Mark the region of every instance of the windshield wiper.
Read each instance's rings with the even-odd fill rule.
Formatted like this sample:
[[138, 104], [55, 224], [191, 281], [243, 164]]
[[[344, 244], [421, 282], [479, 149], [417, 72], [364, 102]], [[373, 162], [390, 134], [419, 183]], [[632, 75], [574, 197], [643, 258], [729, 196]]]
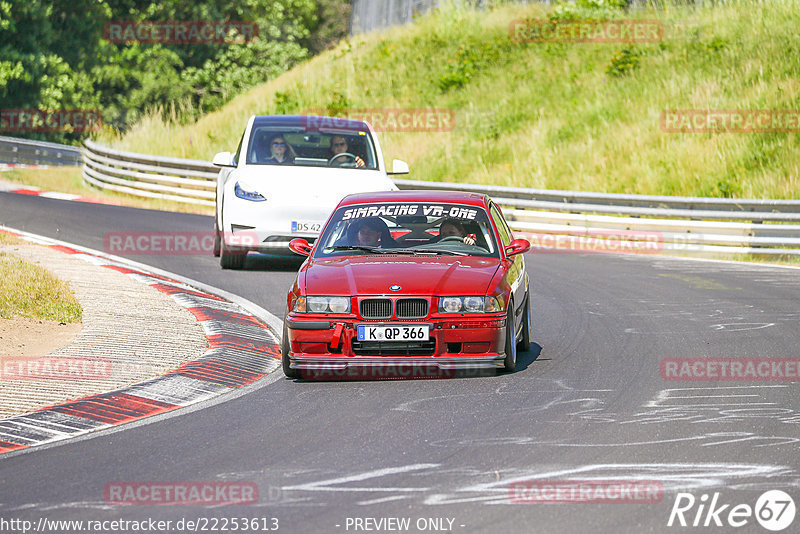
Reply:
[[[467, 256], [468, 254], [464, 252], [455, 251], [446, 249], [436, 249], [427, 248], [423, 249], [399, 249], [401, 253], [424, 254], [444, 255], [448, 255]], [[396, 249], [391, 252], [395, 253], [399, 251]]]
[[404, 249], [389, 249], [392, 254], [404, 254], [415, 255], [419, 254], [432, 253], [425, 250], [421, 250], [405, 248]]
[[369, 246], [353, 245], [339, 245], [333, 247], [332, 246], [333, 250], [361, 250], [369, 252], [376, 253], [384, 254], [391, 251], [386, 249], [382, 249], [378, 247]]

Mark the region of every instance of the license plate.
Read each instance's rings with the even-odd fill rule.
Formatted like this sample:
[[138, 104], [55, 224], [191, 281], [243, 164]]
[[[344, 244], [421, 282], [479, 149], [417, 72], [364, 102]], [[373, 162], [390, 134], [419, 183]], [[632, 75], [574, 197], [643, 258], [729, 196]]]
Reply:
[[425, 340], [429, 339], [430, 325], [394, 325], [390, 326], [380, 325], [358, 325], [357, 330], [357, 336], [359, 341], [404, 341]]
[[314, 233], [318, 233], [321, 231], [321, 227], [322, 223], [318, 222], [314, 222], [292, 221], [291, 232]]

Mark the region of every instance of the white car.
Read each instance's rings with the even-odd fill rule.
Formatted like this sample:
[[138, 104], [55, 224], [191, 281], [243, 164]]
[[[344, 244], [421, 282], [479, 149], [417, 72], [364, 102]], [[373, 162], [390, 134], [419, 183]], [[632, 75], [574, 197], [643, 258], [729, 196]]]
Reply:
[[276, 254], [293, 254], [288, 247], [289, 240], [299, 237], [314, 240], [331, 213], [343, 197], [351, 193], [398, 190], [389, 175], [409, 173], [408, 164], [394, 159], [391, 173], [385, 169], [381, 148], [371, 124], [363, 121], [340, 118], [313, 116], [251, 116], [248, 122], [236, 153], [225, 152], [217, 153], [212, 162], [221, 168], [217, 179], [214, 252], [224, 269], [242, 269], [248, 250]]

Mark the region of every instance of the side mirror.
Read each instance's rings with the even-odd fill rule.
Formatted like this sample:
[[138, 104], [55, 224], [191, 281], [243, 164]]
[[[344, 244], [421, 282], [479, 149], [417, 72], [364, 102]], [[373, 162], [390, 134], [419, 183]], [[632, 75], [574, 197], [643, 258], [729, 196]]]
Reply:
[[392, 165], [392, 171], [386, 174], [392, 175], [405, 174], [409, 174], [409, 168], [408, 164], [404, 161], [396, 159], [394, 159]]
[[215, 155], [212, 161], [212, 165], [223, 167], [234, 167], [236, 166], [233, 161], [233, 155], [229, 152], [220, 152]]
[[306, 239], [300, 238], [295, 238], [290, 241], [288, 247], [294, 252], [301, 255], [305, 256], [309, 256], [311, 252], [312, 248]]
[[529, 241], [525, 239], [515, 239], [504, 249], [508, 257], [530, 251], [531, 245]]

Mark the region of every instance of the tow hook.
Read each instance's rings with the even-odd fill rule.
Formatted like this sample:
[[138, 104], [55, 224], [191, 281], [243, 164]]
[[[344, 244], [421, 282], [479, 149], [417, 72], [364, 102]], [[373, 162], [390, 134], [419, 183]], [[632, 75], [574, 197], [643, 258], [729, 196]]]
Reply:
[[336, 323], [332, 337], [331, 342], [331, 346], [334, 350], [339, 349], [339, 345], [341, 340], [341, 338], [345, 325], [344, 323]]

